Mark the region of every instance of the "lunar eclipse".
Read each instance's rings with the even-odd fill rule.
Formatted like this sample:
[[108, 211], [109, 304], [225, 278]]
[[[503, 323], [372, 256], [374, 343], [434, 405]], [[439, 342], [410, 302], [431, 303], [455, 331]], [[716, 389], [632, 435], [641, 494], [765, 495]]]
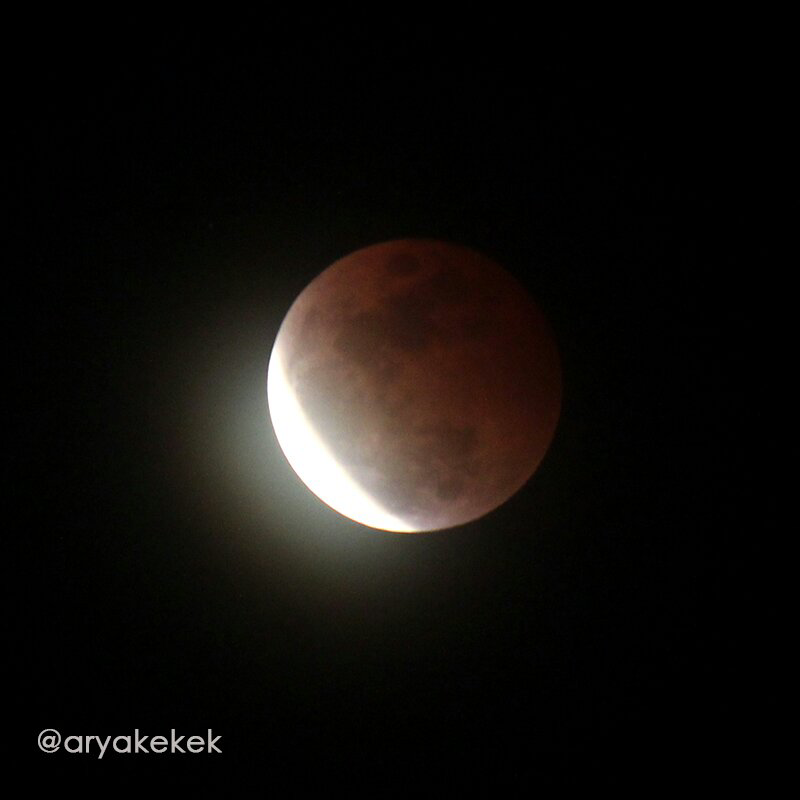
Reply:
[[[486, 785], [499, 797], [541, 793], [543, 786], [628, 787], [643, 795], [688, 787], [769, 796], [785, 746], [786, 695], [777, 684], [776, 644], [783, 643], [780, 516], [785, 438], [771, 432], [780, 354], [774, 228], [788, 164], [776, 137], [785, 103], [783, 49], [751, 13], [741, 19], [637, 19], [637, 26], [531, 26], [523, 14], [411, 15], [383, 8], [349, 18], [337, 7], [297, 19], [256, 6], [208, 25], [132, 16], [102, 33], [70, 8], [63, 23], [15, 9], [7, 122], [13, 224], [8, 267], [9, 501], [4, 519], [12, 567], [8, 689], [13, 695], [8, 764], [41, 795], [85, 785], [86, 775], [204, 786], [254, 785], [274, 796], [322, 795], [341, 785], [352, 800], [381, 794], [467, 796]], [[221, 754], [187, 754], [67, 752], [67, 737], [170, 734], [221, 734]], [[36, 738], [50, 728], [64, 737], [59, 752], [42, 752]]]
[[397, 532], [419, 532], [445, 529], [475, 520], [503, 504], [529, 480], [542, 460], [554, 436], [561, 404], [561, 369], [556, 342], [544, 316], [524, 287], [493, 260], [464, 246], [437, 241], [405, 239], [368, 246], [341, 258], [314, 279], [294, 302], [281, 325], [271, 355], [268, 372], [268, 398], [271, 417], [280, 446], [297, 475], [320, 499], [347, 517], [370, 527]]

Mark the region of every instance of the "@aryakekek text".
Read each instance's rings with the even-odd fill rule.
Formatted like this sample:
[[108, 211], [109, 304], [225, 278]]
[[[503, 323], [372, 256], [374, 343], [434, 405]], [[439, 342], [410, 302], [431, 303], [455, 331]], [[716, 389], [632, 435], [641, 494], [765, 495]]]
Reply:
[[220, 741], [222, 735], [214, 735], [212, 729], [207, 729], [206, 735], [194, 735], [178, 734], [175, 729], [171, 729], [169, 735], [144, 735], [137, 728], [132, 735], [126, 734], [114, 736], [86, 735], [70, 735], [63, 737], [56, 729], [45, 729], [38, 736], [38, 747], [45, 753], [65, 752], [71, 754], [89, 755], [101, 759], [107, 754], [221, 754]]

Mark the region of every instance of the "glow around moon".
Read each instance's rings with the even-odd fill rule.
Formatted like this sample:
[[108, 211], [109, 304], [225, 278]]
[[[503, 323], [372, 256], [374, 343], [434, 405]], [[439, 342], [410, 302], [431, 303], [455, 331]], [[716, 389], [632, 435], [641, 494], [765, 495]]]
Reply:
[[465, 247], [428, 240], [401, 240], [368, 247], [340, 259], [309, 284], [286, 314], [273, 347], [268, 370], [268, 404], [277, 439], [292, 468], [314, 494], [344, 516], [371, 527], [398, 532], [421, 532], [451, 527], [479, 518], [504, 502], [528, 480], [541, 462], [555, 431], [561, 403], [561, 377], [558, 351], [546, 320], [525, 290], [512, 276], [488, 258]]

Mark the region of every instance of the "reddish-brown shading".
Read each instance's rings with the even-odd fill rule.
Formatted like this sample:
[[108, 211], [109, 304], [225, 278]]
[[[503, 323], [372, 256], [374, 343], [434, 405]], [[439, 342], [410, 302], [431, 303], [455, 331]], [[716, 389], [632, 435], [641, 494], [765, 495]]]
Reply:
[[350, 476], [388, 511], [420, 531], [459, 525], [486, 514], [512, 496], [534, 473], [552, 440], [561, 406], [561, 375], [557, 348], [545, 318], [520, 283], [490, 259], [465, 247], [429, 240], [399, 240], [367, 247], [340, 259], [310, 283], [290, 309], [277, 339], [289, 382], [312, 425]]

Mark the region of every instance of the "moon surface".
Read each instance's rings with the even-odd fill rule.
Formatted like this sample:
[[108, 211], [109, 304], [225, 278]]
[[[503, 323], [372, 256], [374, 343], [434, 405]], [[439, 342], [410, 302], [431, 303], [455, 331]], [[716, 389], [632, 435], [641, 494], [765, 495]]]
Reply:
[[305, 288], [287, 312], [273, 347], [268, 370], [268, 405], [278, 441], [295, 472], [313, 493], [341, 514], [367, 526], [396, 532], [419, 532], [443, 529], [470, 522], [500, 506], [531, 478], [552, 441], [560, 412], [562, 390], [559, 352], [546, 319], [521, 284], [491, 259], [466, 247], [438, 241], [406, 239], [381, 243], [355, 251], [332, 264]]

